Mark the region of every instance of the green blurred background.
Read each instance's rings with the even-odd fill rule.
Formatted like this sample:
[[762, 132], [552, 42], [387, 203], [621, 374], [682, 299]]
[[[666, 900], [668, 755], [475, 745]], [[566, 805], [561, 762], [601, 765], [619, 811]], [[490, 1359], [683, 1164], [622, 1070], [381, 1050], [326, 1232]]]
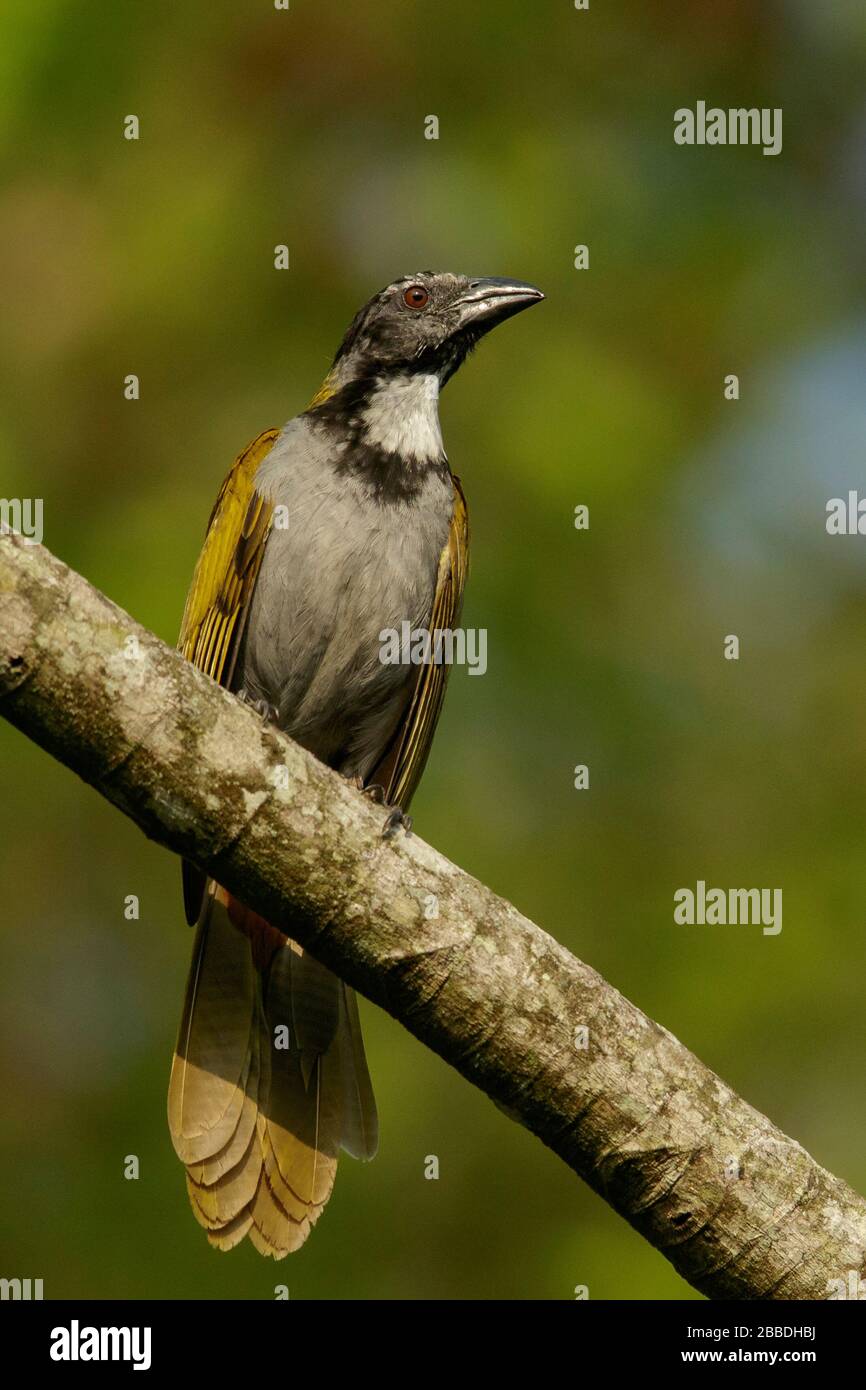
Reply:
[[[0, 493], [45, 499], [45, 544], [165, 639], [173, 642], [209, 508], [232, 457], [254, 434], [304, 408], [358, 304], [398, 275], [425, 267], [528, 278], [545, 288], [548, 303], [495, 333], [446, 390], [442, 411], [447, 448], [469, 494], [474, 552], [464, 622], [489, 629], [489, 674], [481, 681], [457, 670], [415, 812], [417, 832], [516, 904], [604, 974], [840, 1177], [866, 1188], [866, 932], [866, 540], [825, 535], [825, 502], [863, 483], [866, 433], [866, 12], [859, 0], [644, 0], [576, 12], [571, 3], [293, 0], [290, 12], [238, 0], [15, 0], [0, 19], [0, 351]], [[3, 724], [0, 859], [6, 910], [0, 935], [0, 1274], [44, 1278], [46, 1297], [268, 1298], [282, 1281], [296, 1298], [567, 1298], [583, 1283], [593, 1298], [682, 1299], [698, 1296], [555, 1157], [383, 1014], [361, 1006], [383, 1128], [380, 1155], [369, 1167], [343, 1161], [333, 1200], [307, 1247], [277, 1268], [245, 1247], [220, 1257], [193, 1221], [164, 1118], [165, 1093], [192, 937], [183, 922], [178, 865], [93, 792]], [[784, 108], [784, 152], [674, 146], [673, 110], [696, 102]], [[784, 931], [673, 925], [673, 892], [696, 882], [784, 888]], [[726, 373], [740, 374], [741, 401], [722, 399]], [[722, 660], [725, 634], [741, 637], [740, 662]], [[141, 400], [123, 400], [123, 377], [140, 374]], [[573, 790], [573, 766], [590, 765], [590, 791]], [[140, 1181], [123, 1180], [124, 1155], [141, 1157]], [[275, 244], [290, 246], [291, 270], [273, 269]], [[122, 139], [126, 114], [140, 116], [140, 141]], [[575, 244], [590, 245], [590, 270], [573, 269]], [[140, 895], [141, 921], [124, 920], [123, 899]], [[440, 1156], [440, 1181], [424, 1181], [425, 1155]], [[590, 531], [574, 531], [576, 504], [590, 506]], [[427, 114], [439, 115], [440, 140], [423, 139]]]

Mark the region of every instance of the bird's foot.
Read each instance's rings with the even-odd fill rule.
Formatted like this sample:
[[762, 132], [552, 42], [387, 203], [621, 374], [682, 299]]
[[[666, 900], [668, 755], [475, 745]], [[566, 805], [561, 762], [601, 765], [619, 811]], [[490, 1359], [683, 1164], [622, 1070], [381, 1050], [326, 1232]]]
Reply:
[[399, 806], [389, 806], [386, 800], [386, 792], [384, 787], [375, 783], [364, 785], [363, 780], [357, 775], [348, 775], [347, 779], [352, 786], [361, 791], [363, 795], [375, 804], [385, 807], [388, 812], [382, 832], [382, 838], [387, 840], [393, 838], [397, 831], [402, 827], [407, 835], [412, 833], [413, 823], [411, 818], [403, 812]]
[[263, 722], [276, 724], [278, 720], [278, 713], [277, 708], [264, 699], [255, 699], [243, 688], [237, 692], [237, 698], [243, 703], [258, 713]]
[[382, 831], [382, 839], [391, 840], [401, 826], [407, 835], [412, 834], [413, 824], [412, 818], [404, 813], [398, 805], [390, 809]]
[[343, 775], [350, 786], [357, 790], [365, 797], [377, 804], [385, 805], [385, 790], [380, 784], [373, 784], [365, 785], [362, 775], [344, 773]]

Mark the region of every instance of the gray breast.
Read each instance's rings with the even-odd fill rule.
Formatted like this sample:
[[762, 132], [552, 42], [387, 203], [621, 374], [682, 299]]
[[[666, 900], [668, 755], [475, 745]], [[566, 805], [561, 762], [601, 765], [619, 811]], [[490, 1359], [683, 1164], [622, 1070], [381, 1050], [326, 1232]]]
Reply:
[[427, 626], [432, 609], [440, 554], [446, 544], [453, 505], [451, 478], [432, 468], [411, 500], [383, 502], [374, 498], [360, 480], [341, 465], [341, 446], [299, 417], [289, 423], [258, 471], [256, 487], [280, 509], [266, 545], [235, 679], [251, 698], [273, 705], [281, 727], [324, 761], [346, 773], [365, 777], [377, 763], [404, 709], [418, 668], [382, 664], [380, 632], [408, 621], [414, 627]]

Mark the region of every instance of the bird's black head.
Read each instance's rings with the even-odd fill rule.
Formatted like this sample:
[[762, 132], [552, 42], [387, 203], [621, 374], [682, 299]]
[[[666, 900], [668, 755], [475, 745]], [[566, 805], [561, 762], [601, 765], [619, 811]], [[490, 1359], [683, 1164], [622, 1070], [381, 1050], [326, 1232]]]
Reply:
[[356, 315], [337, 353], [332, 371], [336, 384], [363, 377], [391, 372], [418, 372], [438, 376], [441, 385], [448, 380], [480, 338], [499, 323], [544, 298], [540, 290], [530, 284], [499, 278], [473, 279], [459, 275], [426, 271], [401, 278], [374, 296]]
[[379, 504], [404, 504], [416, 496], [430, 470], [450, 479], [437, 411], [439, 391], [478, 340], [495, 325], [545, 297], [533, 285], [502, 279], [472, 279], [458, 275], [423, 272], [402, 278], [373, 297], [356, 315], [342, 342], [328, 376], [305, 413], [314, 430], [332, 434], [339, 471], [360, 479]]

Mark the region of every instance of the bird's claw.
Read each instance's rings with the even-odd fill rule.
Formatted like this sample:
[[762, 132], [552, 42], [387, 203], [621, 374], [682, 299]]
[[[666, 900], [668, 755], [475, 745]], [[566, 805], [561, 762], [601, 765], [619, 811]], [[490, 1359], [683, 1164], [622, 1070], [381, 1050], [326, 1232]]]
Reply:
[[407, 835], [411, 834], [413, 823], [411, 817], [405, 815], [399, 806], [388, 806], [386, 799], [386, 791], [382, 785], [375, 783], [365, 785], [359, 776], [346, 774], [349, 784], [361, 791], [362, 795], [377, 805], [386, 806], [388, 813], [382, 831], [382, 838], [388, 840], [394, 837], [397, 831], [402, 827]]
[[413, 823], [412, 818], [404, 813], [400, 807], [396, 806], [391, 808], [385, 822], [382, 832], [382, 839], [391, 840], [402, 826], [407, 836], [412, 833]]
[[265, 723], [278, 723], [278, 710], [266, 700], [254, 698], [243, 688], [237, 692], [237, 698], [243, 703], [255, 711]]

